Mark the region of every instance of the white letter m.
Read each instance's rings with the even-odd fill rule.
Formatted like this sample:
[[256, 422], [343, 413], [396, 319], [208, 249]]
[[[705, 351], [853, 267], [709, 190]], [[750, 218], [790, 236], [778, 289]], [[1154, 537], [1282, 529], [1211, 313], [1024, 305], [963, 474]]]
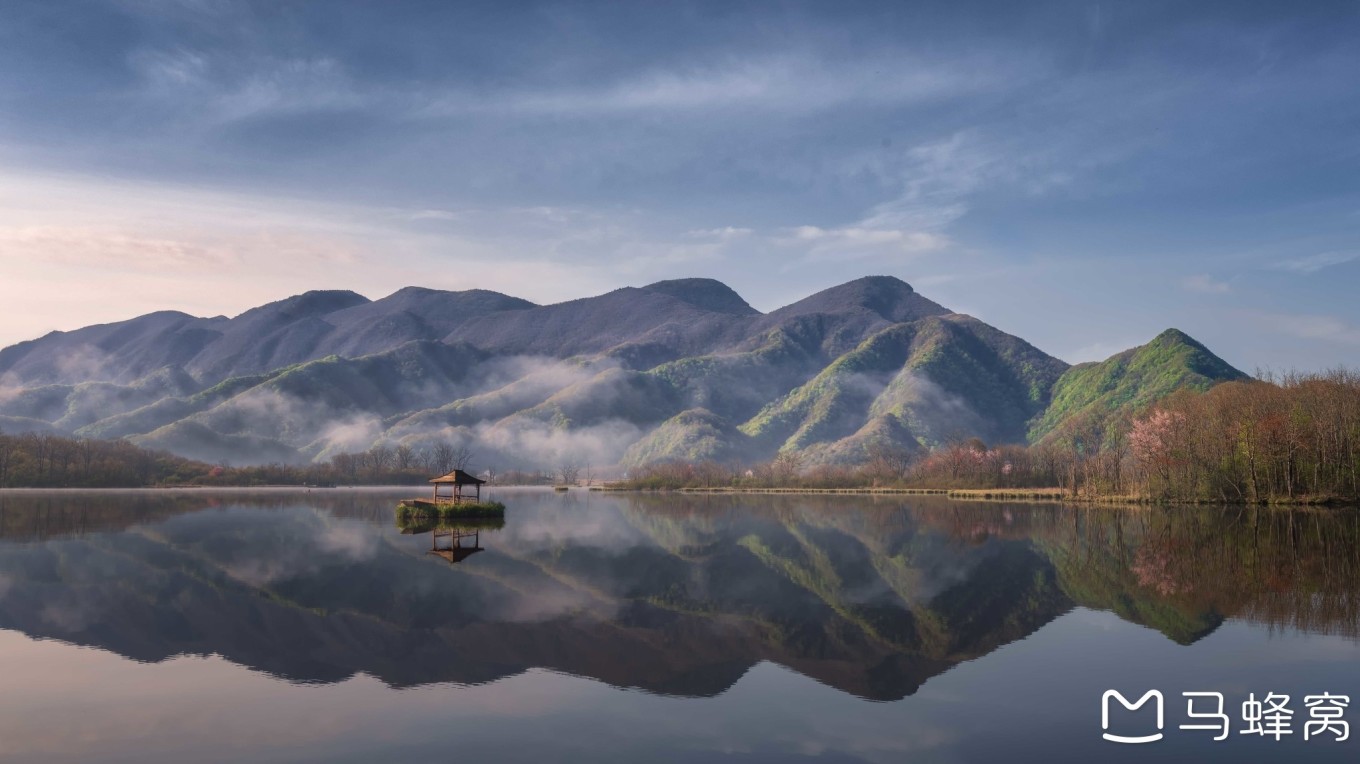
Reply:
[[1107, 731], [1101, 736], [1106, 740], [1113, 742], [1135, 744], [1155, 742], [1163, 738], [1161, 731], [1164, 725], [1164, 699], [1162, 693], [1157, 690], [1150, 690], [1134, 703], [1130, 703], [1121, 693], [1111, 689], [1106, 691], [1102, 696], [1102, 730], [1110, 730], [1110, 720], [1109, 715], [1111, 698], [1115, 698], [1126, 710], [1135, 711], [1143, 706], [1151, 699], [1156, 699], [1156, 723], [1158, 732], [1151, 735], [1132, 737], [1111, 734]]

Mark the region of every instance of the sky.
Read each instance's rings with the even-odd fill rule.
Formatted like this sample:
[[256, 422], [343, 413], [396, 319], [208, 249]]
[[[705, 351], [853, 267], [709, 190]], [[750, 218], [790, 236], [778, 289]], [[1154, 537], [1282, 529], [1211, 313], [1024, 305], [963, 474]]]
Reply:
[[163, 309], [224, 316], [310, 289], [350, 289], [376, 299], [409, 284], [444, 289], [489, 288], [547, 304], [679, 276], [717, 277], [764, 311], [863, 275], [896, 275], [946, 307], [974, 315], [1069, 362], [1097, 360], [1177, 326], [1246, 372], [1360, 365], [1360, 3], [841, 2], [789, 3], [220, 2], [216, 0], [6, 1], [0, 17], [0, 345]]

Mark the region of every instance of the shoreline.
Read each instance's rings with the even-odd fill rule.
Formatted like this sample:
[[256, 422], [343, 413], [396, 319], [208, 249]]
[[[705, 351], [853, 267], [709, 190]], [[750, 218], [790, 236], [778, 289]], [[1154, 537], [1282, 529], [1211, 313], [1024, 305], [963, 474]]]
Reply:
[[615, 486], [591, 486], [588, 490], [612, 493], [663, 493], [729, 495], [812, 495], [937, 496], [957, 501], [1058, 503], [1137, 506], [1298, 507], [1315, 507], [1358, 508], [1360, 502], [1330, 496], [1300, 497], [1291, 500], [1257, 501], [1185, 500], [1163, 499], [1126, 495], [1071, 495], [1061, 489], [952, 489], [863, 487], [859, 488], [741, 487], [725, 486], [719, 487], [643, 488]]
[[[960, 489], [881, 487], [843, 487], [839, 488], [732, 486], [657, 488], [597, 484], [586, 486], [572, 486], [570, 490], [617, 494], [746, 495], [871, 496], [929, 496], [964, 502], [1011, 502], [1058, 503], [1115, 506], [1160, 506], [1322, 508], [1360, 508], [1360, 502], [1332, 496], [1301, 497], [1286, 501], [1242, 501], [1158, 499], [1127, 495], [1072, 496], [1061, 489]], [[351, 492], [406, 495], [413, 491], [425, 491], [425, 486], [369, 485], [317, 487], [280, 485], [258, 486], [208, 486], [179, 485], [171, 486], [94, 488], [86, 487], [0, 487], [0, 497], [37, 494], [104, 495], [233, 493], [337, 494]], [[540, 485], [495, 485], [491, 490], [508, 491], [555, 492], [562, 487]]]

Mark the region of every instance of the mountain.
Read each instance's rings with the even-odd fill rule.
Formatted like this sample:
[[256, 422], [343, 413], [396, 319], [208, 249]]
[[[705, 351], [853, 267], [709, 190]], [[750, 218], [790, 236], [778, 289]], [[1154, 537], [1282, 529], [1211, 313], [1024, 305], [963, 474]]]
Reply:
[[408, 288], [375, 302], [349, 291], [312, 291], [252, 309], [234, 318], [197, 318], [176, 312], [159, 312], [126, 321], [52, 334], [0, 350], [0, 376], [26, 384], [74, 384], [90, 381], [129, 384], [164, 367], [178, 368], [208, 386], [234, 376], [260, 373], [337, 354], [352, 357], [389, 350], [411, 341], [440, 341], [467, 321], [478, 317], [535, 307], [530, 302], [483, 290], [453, 292]]
[[1176, 329], [1168, 329], [1147, 344], [1121, 352], [1102, 362], [1079, 364], [1068, 369], [1053, 386], [1052, 403], [1030, 428], [1029, 438], [1036, 441], [1049, 436], [1064, 423], [1082, 419], [1103, 427], [1123, 416], [1138, 415], [1162, 398], [1180, 389], [1204, 390], [1220, 382], [1246, 379], [1247, 375], [1230, 366], [1188, 335]]
[[84, 437], [119, 438], [215, 462], [309, 461], [386, 442], [421, 447], [440, 441], [467, 445], [489, 466], [532, 468], [572, 461], [603, 466], [683, 459], [756, 462], [782, 451], [802, 451], [809, 463], [854, 464], [881, 447], [912, 453], [971, 436], [994, 444], [1040, 439], [1074, 417], [1112, 420], [1186, 386], [1198, 389], [1243, 375], [1176, 330], [1099, 364], [1069, 366], [1021, 339], [926, 299], [900, 279], [875, 275], [832, 287], [769, 313], [760, 313], [724, 283], [702, 278], [671, 280], [547, 306], [480, 289], [456, 292], [410, 287], [375, 301], [348, 291], [313, 291], [251, 309], [235, 317], [198, 318], [171, 311], [50, 335], [0, 350], [0, 426], [9, 431], [48, 431]]

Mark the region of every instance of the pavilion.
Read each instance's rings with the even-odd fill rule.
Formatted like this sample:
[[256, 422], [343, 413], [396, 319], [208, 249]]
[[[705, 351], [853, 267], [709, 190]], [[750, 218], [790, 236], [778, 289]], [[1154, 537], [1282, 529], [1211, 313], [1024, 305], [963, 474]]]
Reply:
[[[460, 469], [455, 469], [447, 474], [428, 481], [434, 486], [433, 503], [437, 505], [442, 504], [456, 504], [466, 502], [480, 502], [480, 487], [487, 482], [472, 475]], [[450, 491], [446, 494], [441, 494], [441, 488], [445, 486], [450, 486]], [[473, 489], [470, 496], [466, 490], [469, 485]]]

